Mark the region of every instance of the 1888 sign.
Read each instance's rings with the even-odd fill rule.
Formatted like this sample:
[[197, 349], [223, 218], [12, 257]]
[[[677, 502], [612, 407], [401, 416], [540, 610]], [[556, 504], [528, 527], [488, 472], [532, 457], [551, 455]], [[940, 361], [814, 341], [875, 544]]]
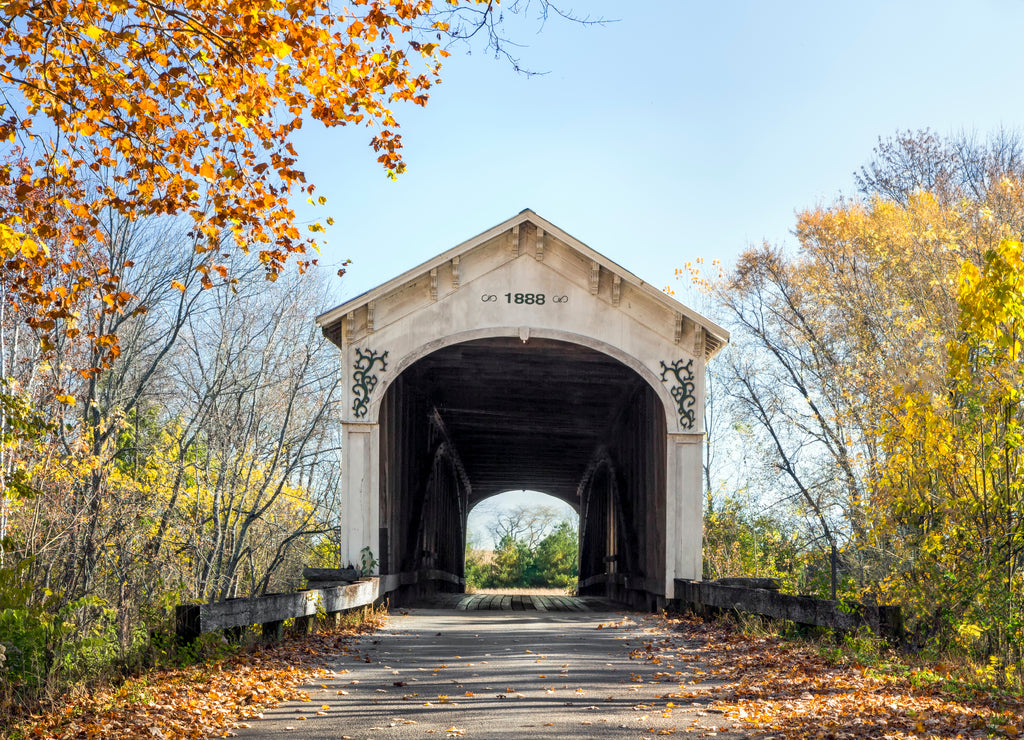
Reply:
[[[568, 295], [558, 295], [550, 296], [544, 293], [526, 292], [508, 292], [502, 296], [507, 304], [526, 305], [544, 305], [548, 303], [563, 304], [568, 302]], [[481, 301], [486, 303], [499, 301], [499, 296], [495, 294], [482, 294]]]

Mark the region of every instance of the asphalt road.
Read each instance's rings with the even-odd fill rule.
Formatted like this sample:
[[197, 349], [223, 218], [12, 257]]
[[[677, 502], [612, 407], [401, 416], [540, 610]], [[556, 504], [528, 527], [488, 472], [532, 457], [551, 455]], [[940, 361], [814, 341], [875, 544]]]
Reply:
[[338, 656], [308, 689], [310, 700], [290, 702], [270, 710], [237, 732], [241, 738], [304, 738], [330, 740], [377, 740], [461, 737], [475, 739], [522, 738], [649, 738], [673, 734], [694, 737], [743, 738], [729, 721], [706, 704], [676, 699], [684, 706], [670, 706], [668, 695], [684, 684], [691, 690], [701, 684], [692, 672], [700, 668], [697, 649], [677, 642], [655, 662], [645, 645], [667, 638], [659, 622], [645, 615], [614, 613], [493, 612], [415, 609], [394, 613], [383, 630], [361, 639], [352, 652]]

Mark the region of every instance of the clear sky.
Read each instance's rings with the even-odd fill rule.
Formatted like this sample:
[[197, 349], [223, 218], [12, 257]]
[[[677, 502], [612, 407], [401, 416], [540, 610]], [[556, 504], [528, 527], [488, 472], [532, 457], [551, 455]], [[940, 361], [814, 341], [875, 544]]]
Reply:
[[795, 212], [853, 191], [852, 173], [869, 158], [878, 136], [927, 127], [942, 133], [1024, 126], [1021, 37], [1024, 32], [1024, 1], [976, 0], [969, 2], [724, 2], [575, 0], [576, 13], [617, 20], [602, 26], [579, 26], [552, 17], [542, 28], [535, 7], [508, 29], [524, 46], [516, 51], [524, 65], [549, 73], [527, 78], [480, 50], [455, 47], [426, 109], [399, 109], [409, 171], [393, 183], [375, 163], [367, 129], [305, 130], [299, 144], [300, 163], [329, 204], [318, 213], [334, 216], [321, 262], [327, 265], [353, 260], [340, 288], [341, 298], [353, 297], [528, 207], [654, 285], [672, 284], [674, 269], [697, 257], [730, 261], [746, 246], [763, 239], [791, 243]]

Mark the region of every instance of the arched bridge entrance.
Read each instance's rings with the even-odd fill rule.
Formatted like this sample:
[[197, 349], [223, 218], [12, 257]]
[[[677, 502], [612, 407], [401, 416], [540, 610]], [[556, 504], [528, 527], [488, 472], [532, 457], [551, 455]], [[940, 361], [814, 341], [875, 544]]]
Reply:
[[462, 591], [467, 513], [479, 501], [507, 490], [538, 489], [568, 502], [580, 515], [580, 591], [652, 607], [673, 596], [673, 579], [701, 577], [703, 364], [729, 339], [726, 332], [527, 210], [510, 220], [318, 318], [322, 330], [340, 348], [350, 381], [346, 387], [343, 447], [344, 556], [357, 565], [366, 551], [377, 559], [383, 592]]

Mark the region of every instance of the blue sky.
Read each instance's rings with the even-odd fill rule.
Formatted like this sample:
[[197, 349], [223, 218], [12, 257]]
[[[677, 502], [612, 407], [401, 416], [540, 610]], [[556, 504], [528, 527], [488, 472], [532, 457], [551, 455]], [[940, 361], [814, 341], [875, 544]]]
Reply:
[[375, 161], [367, 129], [305, 129], [299, 143], [300, 163], [329, 203], [320, 213], [333, 216], [321, 262], [353, 261], [338, 294], [350, 298], [529, 207], [656, 286], [673, 283], [673, 269], [696, 257], [731, 261], [745, 246], [763, 240], [790, 242], [795, 212], [853, 191], [852, 173], [869, 158], [878, 137], [906, 129], [985, 132], [1024, 124], [1020, 35], [1024, 28], [1024, 4], [1018, 0], [975, 0], [971, 2], [658, 2], [632, 3], [577, 0], [576, 13], [617, 20], [602, 26], [578, 26], [552, 17], [541, 27], [536, 6], [510, 27], [523, 63], [548, 74], [525, 78], [481, 50], [455, 47], [427, 107], [399, 110], [409, 171], [396, 182], [388, 180]]
[[535, 9], [510, 26], [523, 64], [548, 74], [525, 78], [479, 49], [454, 48], [427, 108], [399, 110], [409, 171], [393, 183], [376, 164], [366, 129], [304, 130], [299, 146], [300, 163], [329, 204], [317, 213], [334, 216], [321, 261], [325, 266], [353, 260], [337, 291], [341, 299], [351, 298], [528, 207], [652, 284], [677, 286], [673, 270], [698, 257], [731, 262], [744, 248], [763, 239], [791, 245], [796, 212], [853, 192], [853, 172], [868, 160], [879, 136], [928, 127], [942, 133], [1024, 127], [1023, 74], [1024, 1], [891, 2], [613, 2], [576, 0], [576, 13], [617, 20], [602, 26], [579, 26], [552, 18], [542, 28]]

